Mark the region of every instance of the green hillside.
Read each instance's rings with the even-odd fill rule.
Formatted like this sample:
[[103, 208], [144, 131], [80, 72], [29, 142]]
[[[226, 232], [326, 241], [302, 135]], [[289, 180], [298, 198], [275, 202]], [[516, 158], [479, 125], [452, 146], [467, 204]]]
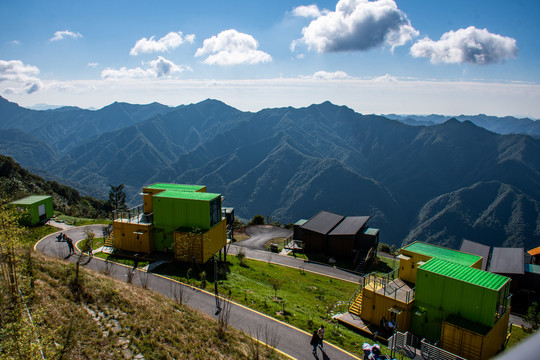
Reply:
[[0, 155], [0, 199], [4, 202], [9, 202], [30, 195], [51, 195], [53, 198], [53, 206], [55, 210], [67, 215], [78, 217], [93, 218], [103, 218], [107, 217], [111, 208], [106, 201], [86, 196], [81, 196], [79, 192], [73, 188], [59, 183], [55, 181], [47, 181], [23, 168], [10, 157]]

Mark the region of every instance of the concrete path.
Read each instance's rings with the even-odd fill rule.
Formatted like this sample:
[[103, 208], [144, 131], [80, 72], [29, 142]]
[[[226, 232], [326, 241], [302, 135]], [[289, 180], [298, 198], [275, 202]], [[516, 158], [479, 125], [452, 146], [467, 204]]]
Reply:
[[58, 222], [53, 219], [49, 219], [46, 223], [46, 225], [49, 225], [57, 228], [63, 230], [74, 228], [74, 226], [66, 224], [62, 222]]
[[294, 233], [291, 230], [271, 225], [259, 225], [255, 226], [250, 226], [245, 229], [245, 234], [249, 236], [249, 238], [237, 243], [237, 245], [243, 247], [255, 250], [265, 250], [265, 244], [269, 241], [275, 238], [286, 238]]
[[[258, 312], [254, 311], [236, 303], [230, 302], [230, 325], [263, 342], [274, 346], [281, 353], [295, 359], [314, 359], [309, 341], [312, 335]], [[187, 305], [215, 317], [216, 307], [216, 300], [213, 294], [202, 290], [190, 287], [157, 274], [149, 273], [137, 269], [132, 280], [134, 284], [147, 284], [148, 288], [169, 297], [173, 298], [175, 292], [182, 291], [187, 299]], [[68, 257], [68, 248], [66, 242], [56, 242], [58, 232], [41, 239], [33, 248], [48, 255], [66, 259], [72, 262], [77, 261], [79, 254]], [[102, 225], [88, 225], [63, 231], [76, 242], [85, 238], [85, 229], [90, 229], [97, 234], [101, 233]], [[329, 359], [340, 360], [361, 359], [327, 342], [325, 349]], [[127, 275], [131, 268], [118, 264], [108, 263], [108, 270], [111, 276], [121, 281], [126, 281]], [[87, 256], [82, 263], [89, 269], [102, 272], [106, 269], [107, 263], [102, 259], [94, 257], [87, 262]], [[224, 300], [221, 300], [221, 307], [224, 308], [223, 304]]]

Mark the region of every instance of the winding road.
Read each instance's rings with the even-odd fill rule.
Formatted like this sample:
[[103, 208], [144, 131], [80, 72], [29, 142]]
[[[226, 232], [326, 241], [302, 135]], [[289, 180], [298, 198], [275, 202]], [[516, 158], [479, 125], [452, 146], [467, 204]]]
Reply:
[[[262, 342], [272, 346], [283, 355], [293, 359], [314, 359], [310, 342], [311, 334], [236, 303], [230, 301], [230, 325], [235, 328]], [[215, 317], [216, 307], [216, 298], [213, 294], [203, 290], [191, 287], [160, 275], [147, 272], [137, 269], [132, 280], [134, 284], [139, 284], [143, 281], [147, 283], [148, 288], [168, 297], [173, 297], [173, 289], [181, 287], [187, 298], [186, 304], [191, 307]], [[75, 262], [81, 254], [69, 255], [68, 248], [66, 242], [57, 242], [56, 238], [60, 231], [43, 238], [35, 244], [34, 249], [54, 257], [64, 258], [68, 261]], [[74, 240], [75, 243], [85, 238], [85, 232], [88, 228], [100, 237], [103, 225], [90, 225], [61, 231]], [[327, 342], [325, 348], [328, 359], [341, 360], [356, 359], [360, 358]], [[126, 281], [127, 273], [131, 268], [121, 264], [108, 263], [110, 275], [121, 281]], [[103, 259], [94, 257], [87, 261], [82, 261], [86, 268], [96, 271], [104, 271], [107, 264]], [[314, 269], [322, 272], [324, 267]], [[273, 258], [279, 256], [272, 253]]]

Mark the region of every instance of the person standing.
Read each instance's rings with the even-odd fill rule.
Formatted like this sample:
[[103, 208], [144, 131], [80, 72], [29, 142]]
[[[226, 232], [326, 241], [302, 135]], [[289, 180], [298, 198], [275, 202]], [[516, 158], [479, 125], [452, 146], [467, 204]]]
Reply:
[[312, 336], [310, 343], [313, 347], [313, 354], [316, 359], [318, 359], [317, 351], [317, 347], [318, 347], [320, 340], [319, 342], [318, 330], [315, 330]]
[[317, 330], [317, 334], [319, 339], [319, 346], [322, 352], [324, 353], [323, 341], [324, 339], [325, 332], [325, 328], [323, 324], [322, 324], [320, 328]]
[[64, 234], [66, 242], [67, 242], [69, 250], [69, 253], [70, 255], [74, 253], [74, 247], [72, 239], [68, 237]]

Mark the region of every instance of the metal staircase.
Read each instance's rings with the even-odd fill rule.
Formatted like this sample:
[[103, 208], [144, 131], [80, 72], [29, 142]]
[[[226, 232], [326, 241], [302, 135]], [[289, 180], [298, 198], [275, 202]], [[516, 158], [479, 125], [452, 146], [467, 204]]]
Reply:
[[363, 291], [360, 291], [349, 308], [349, 313], [359, 316], [361, 315], [362, 301], [363, 295]]

